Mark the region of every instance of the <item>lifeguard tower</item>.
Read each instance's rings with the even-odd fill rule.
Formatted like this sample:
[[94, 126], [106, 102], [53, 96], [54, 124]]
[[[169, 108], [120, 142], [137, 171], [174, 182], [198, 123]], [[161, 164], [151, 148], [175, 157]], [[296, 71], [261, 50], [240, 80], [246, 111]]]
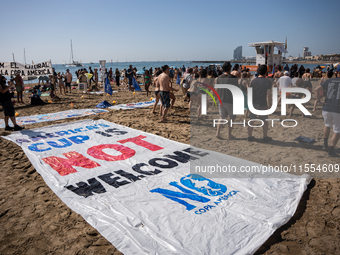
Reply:
[[250, 70], [252, 71], [256, 71], [258, 64], [268, 66], [268, 71], [271, 71], [275, 63], [278, 67], [282, 65], [282, 53], [288, 53], [288, 52], [285, 48], [285, 43], [278, 42], [274, 41], [268, 41], [266, 42], [249, 43], [250, 48], [251, 47], [255, 47], [256, 53], [256, 63], [255, 70]]

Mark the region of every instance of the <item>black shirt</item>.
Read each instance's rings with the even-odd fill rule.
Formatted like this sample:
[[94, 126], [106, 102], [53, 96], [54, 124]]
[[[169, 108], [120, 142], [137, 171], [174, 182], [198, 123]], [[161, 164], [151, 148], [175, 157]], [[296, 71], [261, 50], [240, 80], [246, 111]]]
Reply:
[[[0, 102], [4, 102], [10, 100], [11, 100], [11, 95], [8, 89], [5, 93], [1, 93], [0, 91]], [[1, 85], [2, 89], [5, 89], [6, 87], [6, 82], [0, 82], [0, 87]]]
[[[128, 78], [132, 78], [133, 76], [133, 69], [128, 69], [126, 73], [126, 74]], [[130, 72], [131, 72], [131, 73], [130, 74]]]
[[[216, 84], [224, 84], [233, 85], [239, 88], [240, 88], [237, 77], [233, 75], [229, 74], [221, 74], [216, 80]], [[219, 95], [221, 99], [222, 103], [228, 103], [232, 104], [233, 102], [233, 97], [231, 91], [228, 89], [218, 89], [216, 90]]]
[[338, 78], [332, 78], [327, 80], [322, 84], [321, 85], [324, 91], [325, 99], [325, 104], [323, 108], [323, 111], [331, 112], [340, 113], [340, 79]]
[[262, 107], [267, 106], [267, 90], [272, 89], [272, 85], [271, 81], [263, 77], [259, 77], [254, 79], [253, 79], [250, 85], [253, 89], [253, 106], [258, 106]]

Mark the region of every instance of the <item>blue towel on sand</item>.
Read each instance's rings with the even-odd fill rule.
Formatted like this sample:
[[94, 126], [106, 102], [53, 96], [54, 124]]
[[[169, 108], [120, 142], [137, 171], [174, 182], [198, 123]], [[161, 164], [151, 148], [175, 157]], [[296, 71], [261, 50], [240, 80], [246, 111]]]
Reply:
[[112, 105], [105, 100], [104, 101], [100, 103], [95, 107], [98, 108], [106, 108], [112, 106]]

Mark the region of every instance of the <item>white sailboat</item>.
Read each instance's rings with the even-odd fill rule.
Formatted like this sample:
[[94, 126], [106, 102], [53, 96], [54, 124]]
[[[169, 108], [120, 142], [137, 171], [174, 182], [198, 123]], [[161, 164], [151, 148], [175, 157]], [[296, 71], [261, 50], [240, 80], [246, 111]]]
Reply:
[[81, 67], [83, 66], [80, 62], [76, 61], [74, 61], [73, 56], [72, 39], [71, 42], [71, 63], [65, 66], [68, 67]]

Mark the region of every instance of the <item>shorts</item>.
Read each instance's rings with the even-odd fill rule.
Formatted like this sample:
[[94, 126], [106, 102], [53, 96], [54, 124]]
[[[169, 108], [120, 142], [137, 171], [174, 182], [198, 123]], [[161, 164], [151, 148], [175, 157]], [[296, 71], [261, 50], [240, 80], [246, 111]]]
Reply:
[[11, 100], [7, 100], [2, 102], [1, 101], [2, 108], [3, 106], [4, 115], [10, 117], [14, 117], [15, 113], [14, 107], [12, 102]]
[[71, 87], [71, 83], [70, 82], [66, 82], [65, 85], [67, 87]]
[[157, 97], [160, 91], [158, 90], [159, 91], [154, 91], [156, 97]]
[[170, 108], [170, 92], [168, 91], [160, 91], [160, 96], [162, 104], [163, 107], [166, 108]]
[[[268, 119], [268, 115], [257, 115], [253, 113], [250, 110], [249, 118], [252, 119], [259, 119], [263, 120]], [[265, 106], [254, 105], [254, 108], [258, 110], [267, 110], [268, 108], [269, 107]]]
[[231, 119], [235, 119], [235, 117], [237, 116], [233, 115], [233, 104], [226, 103], [222, 103], [222, 105], [219, 105], [219, 113], [221, 118], [224, 119], [228, 117], [229, 114], [230, 118]]
[[133, 85], [133, 79], [132, 78], [128, 78], [129, 80], [129, 85], [133, 86], [131, 85]]
[[16, 86], [16, 91], [18, 92], [22, 92], [22, 86]]
[[333, 132], [339, 134], [340, 134], [340, 113], [331, 112], [323, 111], [322, 110], [322, 114], [325, 122], [325, 126], [330, 128], [331, 127], [333, 126]]
[[306, 81], [304, 81], [304, 86], [302, 87], [307, 88], [312, 88], [312, 84], [310, 80]]

